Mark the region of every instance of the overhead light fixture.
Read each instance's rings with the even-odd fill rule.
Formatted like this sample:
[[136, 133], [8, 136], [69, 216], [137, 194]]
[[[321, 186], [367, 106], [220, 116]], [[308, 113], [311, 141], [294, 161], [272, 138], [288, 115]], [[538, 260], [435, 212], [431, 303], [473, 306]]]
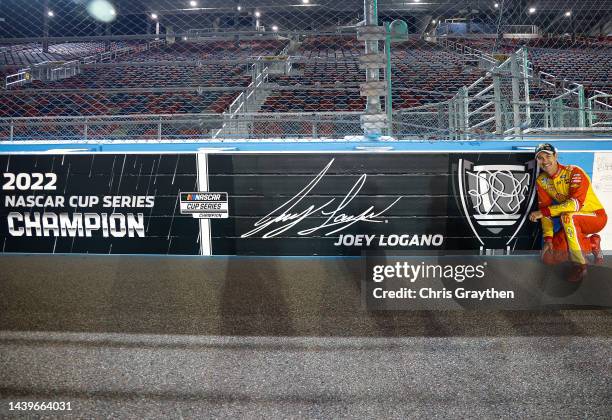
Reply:
[[278, 31], [278, 29], [279, 29], [277, 25], [273, 25], [272, 28], [273, 31]]
[[302, 3], [305, 4], [309, 4], [309, 0], [302, 0]]
[[198, 4], [197, 1], [193, 0], [191, 0], [189, 3], [191, 7], [197, 7]]
[[116, 16], [116, 11], [112, 3], [108, 0], [91, 0], [87, 5], [86, 9], [88, 14], [97, 21], [105, 23], [109, 23], [115, 20]]
[[566, 17], [570, 17], [572, 13], [571, 11], [566, 11], [565, 14]]
[[536, 12], [536, 8], [534, 7], [530, 7], [528, 10], [529, 14], [532, 14]]
[[182, 39], [185, 41], [187, 41], [187, 37], [185, 35]]
[[153, 13], [150, 15], [151, 19], [155, 19], [154, 20], [158, 19], [158, 15], [155, 13]]
[[494, 3], [494, 8], [499, 8], [499, 3]]
[[237, 8], [238, 11], [241, 11], [242, 10], [242, 6], [238, 5]]
[[434, 19], [433, 21], [432, 19], [432, 24], [436, 24], [437, 21]]
[[259, 11], [255, 11], [254, 15], [256, 15], [254, 16], [258, 18], [262, 15], [261, 14]]
[[47, 16], [50, 17], [54, 17], [54, 12], [50, 10], [47, 12]]

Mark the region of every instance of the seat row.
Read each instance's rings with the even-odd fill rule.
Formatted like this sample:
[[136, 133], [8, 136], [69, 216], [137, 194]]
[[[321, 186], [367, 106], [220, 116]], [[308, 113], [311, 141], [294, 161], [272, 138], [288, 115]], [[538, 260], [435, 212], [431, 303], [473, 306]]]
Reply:
[[101, 42], [70, 42], [50, 45], [47, 52], [43, 51], [42, 44], [38, 43], [22, 44], [13, 45], [0, 48], [0, 66], [12, 66], [23, 67], [32, 65], [46, 61], [65, 61], [88, 56], [104, 52], [107, 48], [111, 50], [122, 48], [130, 44], [125, 41], [114, 41], [108, 44]]
[[0, 93], [0, 117], [24, 117], [75, 116], [149, 114], [215, 113], [222, 113], [237, 96], [237, 92], [222, 93], [218, 92], [206, 92], [200, 95], [187, 92], [170, 93], [166, 92], [158, 93], [62, 93], [58, 93], [53, 95], [33, 93], [12, 94]]

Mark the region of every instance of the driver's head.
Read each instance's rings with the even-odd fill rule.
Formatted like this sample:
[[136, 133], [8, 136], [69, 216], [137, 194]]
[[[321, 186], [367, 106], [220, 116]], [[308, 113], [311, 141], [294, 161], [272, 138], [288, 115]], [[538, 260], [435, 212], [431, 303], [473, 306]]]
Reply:
[[552, 144], [544, 143], [537, 146], [535, 153], [536, 160], [540, 168], [540, 169], [544, 171], [550, 175], [554, 175], [558, 169], [557, 150]]

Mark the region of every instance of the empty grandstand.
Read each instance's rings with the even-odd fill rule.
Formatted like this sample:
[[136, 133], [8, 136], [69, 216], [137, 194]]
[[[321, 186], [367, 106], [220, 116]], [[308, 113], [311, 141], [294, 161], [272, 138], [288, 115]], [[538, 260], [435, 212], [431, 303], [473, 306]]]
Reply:
[[[612, 50], [609, 15], [599, 13], [606, 0], [576, 7], [549, 1], [533, 6], [517, 1], [489, 2], [449, 2], [435, 3], [379, 1], [376, 22], [362, 2], [248, 1], [228, 5], [222, 2], [208, 2], [205, 6], [180, 0], [148, 2], [89, 2], [33, 4], [13, 1], [0, 5], [5, 21], [0, 23], [0, 72], [3, 88], [0, 92], [0, 135], [7, 139], [78, 138], [137, 138], [141, 139], [298, 137], [331, 138], [369, 134], [387, 134], [400, 138], [478, 138], [570, 130], [597, 132], [609, 130]], [[397, 31], [389, 22], [407, 22], [407, 32]], [[19, 14], [36, 16], [30, 21], [19, 20]]]

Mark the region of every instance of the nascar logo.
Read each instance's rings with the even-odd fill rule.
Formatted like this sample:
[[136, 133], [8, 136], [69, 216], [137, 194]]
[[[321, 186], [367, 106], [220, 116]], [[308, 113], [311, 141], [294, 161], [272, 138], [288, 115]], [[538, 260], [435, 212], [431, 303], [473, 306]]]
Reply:
[[180, 213], [186, 215], [191, 215], [195, 218], [205, 219], [218, 218], [228, 218], [228, 194], [225, 192], [190, 192], [188, 193], [180, 193]]
[[227, 201], [227, 193], [185, 193], [184, 197], [185, 198], [181, 197], [181, 201]]

